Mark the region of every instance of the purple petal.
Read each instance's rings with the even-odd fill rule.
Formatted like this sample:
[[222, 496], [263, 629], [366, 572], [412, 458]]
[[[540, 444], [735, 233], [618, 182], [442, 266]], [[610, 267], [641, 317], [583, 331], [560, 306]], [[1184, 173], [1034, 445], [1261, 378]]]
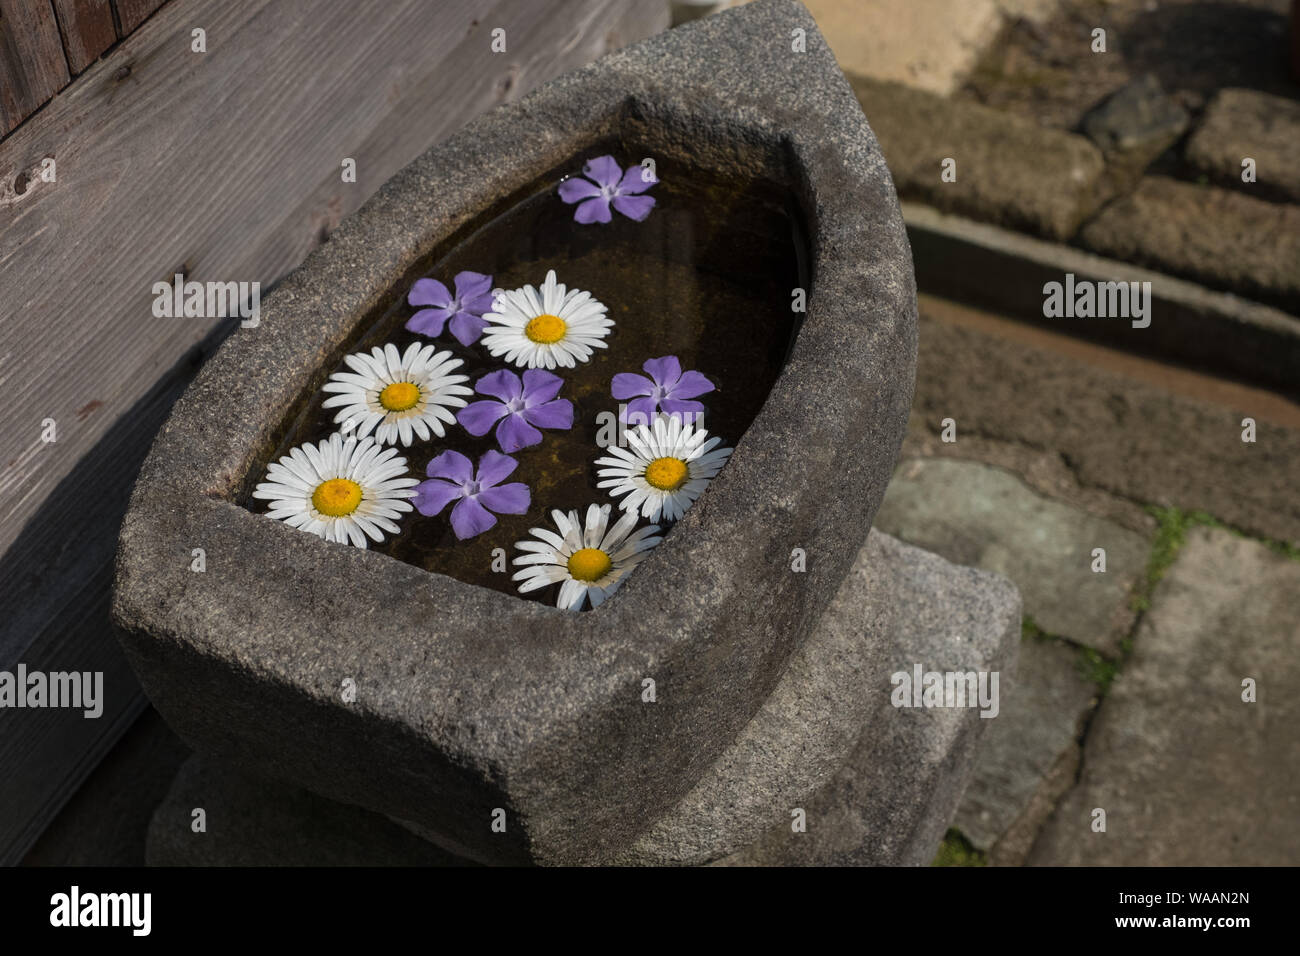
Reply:
[[415, 486], [416, 494], [412, 500], [415, 508], [423, 515], [432, 516], [439, 514], [450, 502], [463, 496], [463, 488], [458, 484], [454, 484], [438, 479], [429, 479]]
[[509, 453], [540, 443], [543, 438], [542, 433], [527, 423], [521, 415], [511, 414], [506, 417], [497, 428], [496, 437], [498, 443], [503, 451]]
[[517, 460], [493, 450], [489, 450], [480, 458], [476, 477], [481, 489], [490, 488], [497, 485], [506, 478], [514, 471], [518, 464]]
[[484, 330], [489, 324], [486, 320], [462, 310], [451, 319], [449, 328], [453, 336], [464, 346], [469, 346], [478, 341]]
[[623, 419], [626, 423], [634, 425], [648, 425], [653, 421], [657, 408], [657, 404], [653, 398], [637, 398], [628, 404], [623, 414]]
[[439, 307], [420, 310], [409, 318], [405, 326], [408, 330], [430, 337], [437, 337], [442, 333], [447, 317], [451, 314], [448, 308]]
[[679, 399], [690, 399], [714, 390], [714, 384], [701, 373], [697, 371], [691, 370], [682, 374], [677, 384], [669, 389], [671, 397]]
[[456, 290], [456, 299], [463, 303], [468, 299], [485, 295], [490, 295], [492, 286], [492, 276], [470, 271], [463, 271], [454, 276], [454, 283]]
[[616, 196], [613, 200], [613, 205], [616, 210], [634, 221], [643, 221], [649, 214], [655, 204], [654, 196]]
[[675, 356], [670, 355], [660, 358], [647, 360], [642, 367], [657, 384], [669, 390], [680, 379], [682, 374], [679, 359]]
[[523, 372], [523, 396], [526, 401], [526, 406], [545, 403], [555, 398], [563, 384], [563, 379], [553, 373], [540, 369], [531, 369]]
[[575, 221], [583, 224], [600, 223], [609, 223], [612, 219], [609, 200], [603, 197], [597, 197], [580, 203], [576, 209], [574, 217]]
[[684, 414], [693, 416], [704, 411], [705, 407], [702, 403], [693, 401], [686, 401], [670, 398], [664, 398], [660, 404], [661, 410], [671, 416]]
[[502, 369], [482, 377], [475, 383], [475, 391], [498, 399], [503, 402], [508, 402], [522, 397], [523, 389], [519, 376], [507, 369]]
[[484, 400], [471, 403], [459, 410], [456, 415], [456, 419], [463, 428], [473, 436], [480, 437], [486, 434], [496, 422], [508, 413], [506, 405], [497, 401]]
[[558, 399], [543, 404], [525, 409], [522, 414], [526, 422], [536, 427], [546, 429], [570, 429], [573, 423], [574, 413], [572, 403], [566, 399]]
[[452, 528], [459, 540], [465, 540], [487, 531], [497, 523], [497, 519], [473, 498], [462, 498], [452, 510], [450, 520]]
[[619, 165], [611, 155], [606, 155], [589, 160], [584, 166], [583, 174], [599, 186], [614, 186], [621, 179], [623, 171]]
[[531, 496], [527, 484], [516, 482], [483, 490], [478, 497], [480, 503], [492, 511], [501, 514], [525, 514], [531, 503]]
[[632, 195], [639, 194], [659, 183], [658, 179], [654, 174], [650, 173], [649, 169], [640, 165], [634, 165], [626, 170], [618, 185], [618, 193], [625, 195]]
[[473, 479], [473, 466], [470, 460], [464, 455], [453, 450], [447, 450], [430, 461], [426, 469], [427, 475], [432, 478], [444, 478], [457, 483], [462, 484], [469, 482]]
[[427, 305], [431, 306], [446, 307], [452, 303], [452, 297], [445, 285], [439, 281], [427, 278], [421, 278], [414, 283], [408, 295], [408, 304], [415, 306]]
[[573, 177], [565, 180], [559, 185], [558, 191], [561, 199], [567, 203], [572, 203], [595, 197], [601, 194], [601, 189], [588, 181], [579, 177]]
[[461, 300], [461, 311], [477, 316], [492, 310], [495, 304], [494, 297], [491, 291], [477, 295], [466, 297]]
[[651, 395], [656, 384], [647, 377], [633, 373], [619, 373], [612, 378], [611, 393], [612, 397], [618, 400], [625, 400], [636, 396]]

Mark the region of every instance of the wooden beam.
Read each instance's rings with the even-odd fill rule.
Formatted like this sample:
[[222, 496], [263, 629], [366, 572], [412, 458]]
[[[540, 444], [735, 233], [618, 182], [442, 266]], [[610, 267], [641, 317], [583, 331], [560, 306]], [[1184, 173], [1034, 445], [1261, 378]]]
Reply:
[[117, 38], [110, 0], [53, 0], [68, 65], [72, 74], [79, 74], [115, 42]]
[[67, 84], [70, 78], [56, 19], [50, 0], [0, 0], [0, 137], [8, 133]]
[[[399, 168], [482, 112], [609, 50], [667, 27], [667, 5], [658, 0], [391, 0], [366, 4], [279, 0], [173, 0], [0, 145], [0, 670], [21, 660], [34, 670], [48, 661], [100, 661], [107, 684], [105, 717], [95, 721], [57, 711], [0, 713], [4, 774], [19, 782], [0, 793], [0, 863], [17, 858], [32, 834], [32, 818], [56, 810], [94, 753], [102, 752], [139, 698], [130, 676], [108, 662], [118, 651], [107, 625], [107, 590], [117, 528], [136, 469], [168, 406], [193, 371], [195, 348], [223, 330], [219, 321], [153, 318], [151, 285], [182, 270], [195, 280], [259, 281], [266, 290]], [[191, 29], [205, 29], [207, 53], [191, 53]], [[506, 53], [490, 50], [495, 28], [506, 30]], [[356, 160], [356, 183], [342, 182], [342, 162]], [[43, 747], [17, 742], [25, 732], [48, 741]], [[40, 178], [47, 158], [54, 160], [54, 181]]]

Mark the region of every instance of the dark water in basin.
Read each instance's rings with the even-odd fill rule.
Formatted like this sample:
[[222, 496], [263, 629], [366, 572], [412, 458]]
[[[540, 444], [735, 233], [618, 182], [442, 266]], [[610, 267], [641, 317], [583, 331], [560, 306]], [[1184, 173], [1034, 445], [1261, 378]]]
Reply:
[[[658, 201], [647, 219], [638, 223], [615, 213], [612, 223], [583, 225], [573, 221], [574, 208], [555, 193], [561, 175], [580, 172], [585, 160], [611, 152], [625, 168], [652, 154], [606, 146], [575, 156], [569, 168], [545, 181], [522, 201], [420, 264], [414, 275], [435, 278], [449, 287], [462, 269], [491, 274], [495, 288], [540, 287], [550, 268], [567, 287], [587, 290], [606, 305], [615, 325], [589, 362], [552, 371], [566, 381], [558, 396], [574, 402], [575, 422], [571, 431], [545, 430], [541, 444], [512, 453], [520, 465], [507, 480], [527, 483], [533, 496], [527, 515], [500, 515], [494, 528], [465, 542], [457, 541], [449, 522], [450, 506], [435, 517], [410, 512], [399, 519], [401, 533], [369, 547], [403, 561], [477, 585], [516, 594], [512, 564], [505, 573], [492, 570], [494, 548], [504, 548], [508, 562], [517, 555], [513, 545], [537, 526], [551, 528], [550, 509], [585, 511], [590, 503], [617, 503], [605, 489], [597, 489], [593, 461], [605, 453], [596, 445], [599, 412], [617, 413], [618, 403], [610, 394], [611, 379], [618, 372], [641, 373], [644, 360], [671, 354], [708, 377], [717, 389], [697, 399], [706, 405], [705, 428], [733, 448], [758, 412], [779, 373], [797, 330], [798, 315], [791, 310], [792, 289], [808, 286], [801, 276], [802, 237], [792, 198], [786, 190], [764, 183], [732, 184], [700, 172], [660, 165], [660, 182], [648, 192]], [[480, 342], [464, 348], [446, 331], [435, 340], [408, 331], [402, 326], [417, 309], [405, 303], [409, 283], [394, 291], [394, 299], [348, 351], [361, 352], [391, 342], [401, 351], [416, 341], [447, 349], [466, 364], [456, 372], [469, 376], [469, 388], [485, 373], [505, 367], [520, 375], [524, 370], [490, 355]], [[455, 424], [445, 436], [400, 449], [413, 475], [424, 481], [427, 462], [445, 449], [456, 449], [475, 462], [485, 451], [498, 448], [493, 431], [477, 439]], [[326, 393], [317, 393], [291, 425], [271, 461], [303, 442], [324, 440], [335, 430], [336, 408], [321, 409]], [[558, 584], [522, 596], [554, 605]], [[266, 511], [265, 502], [244, 498], [251, 511]], [[265, 462], [249, 484], [264, 480]]]

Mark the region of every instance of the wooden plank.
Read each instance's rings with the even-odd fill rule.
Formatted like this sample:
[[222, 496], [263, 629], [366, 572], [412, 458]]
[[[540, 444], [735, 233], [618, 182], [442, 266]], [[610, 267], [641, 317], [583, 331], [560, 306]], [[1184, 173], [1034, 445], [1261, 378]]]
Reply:
[[117, 39], [112, 6], [110, 0], [53, 0], [69, 69], [73, 75], [80, 73], [114, 43]]
[[[210, 320], [153, 318], [151, 285], [183, 268], [194, 280], [259, 281], [265, 291], [398, 169], [475, 116], [549, 78], [666, 26], [667, 6], [658, 0], [395, 0], [364, 7], [297, 0], [174, 0], [84, 73], [37, 117], [0, 144], [0, 670], [20, 660], [37, 669], [44, 659], [107, 661], [117, 651], [106, 620], [106, 595], [116, 528], [133, 476], [172, 394], [158, 382], [171, 369], [184, 381], [187, 353], [218, 327]], [[0, 796], [0, 820], [12, 815], [4, 802], [57, 809], [92, 749], [113, 733], [106, 718], [39, 732], [48, 744], [6, 748], [6, 773], [25, 784]], [[7, 830], [17, 842], [0, 847], [0, 862], [21, 851], [31, 823], [17, 818]], [[190, 31], [198, 23], [207, 31], [207, 54], [190, 52]], [[507, 53], [491, 53], [491, 30], [506, 29]], [[343, 183], [342, 159], [356, 159], [357, 183]], [[121, 684], [108, 699], [131, 707], [131, 691]], [[39, 178], [44, 158], [56, 160], [55, 182]], [[45, 419], [57, 422], [56, 442], [41, 441]]]
[[50, 0], [0, 0], [0, 136], [7, 134], [69, 82], [69, 74], [55, 14]]
[[120, 37], [124, 38], [133, 32], [151, 15], [162, 6], [165, 0], [114, 0], [114, 4], [117, 11], [120, 28]]
[[[110, 429], [86, 457], [97, 478], [95, 501], [90, 501], [76, 471], [63, 480], [39, 515], [19, 534], [19, 544], [0, 557], [0, 581], [13, 598], [6, 603], [8, 641], [22, 634], [35, 635], [29, 646], [0, 655], [0, 669], [13, 672], [19, 659], [31, 670], [103, 673], [103, 714], [89, 719], [80, 711], [53, 709], [0, 709], [0, 766], [11, 770], [0, 775], [0, 865], [14, 864], [57, 813], [62, 804], [147, 702], [107, 626], [116, 536], [134, 478], [153, 435], [199, 366], [199, 352], [182, 362]], [[77, 531], [54, 550], [46, 544], [52, 528]], [[56, 595], [41, 585], [45, 576], [64, 580]], [[26, 564], [33, 552], [46, 552], [45, 562], [36, 567]], [[214, 336], [201, 351], [209, 355], [219, 342]], [[36, 600], [47, 594], [54, 602]]]

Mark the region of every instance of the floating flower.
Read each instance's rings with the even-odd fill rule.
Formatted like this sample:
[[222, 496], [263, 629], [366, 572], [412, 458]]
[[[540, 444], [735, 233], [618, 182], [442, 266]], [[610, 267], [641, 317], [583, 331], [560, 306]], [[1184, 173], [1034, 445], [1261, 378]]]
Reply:
[[731, 455], [732, 448], [718, 448], [721, 438], [709, 438], [706, 430], [684, 422], [681, 418], [660, 415], [649, 425], [638, 425], [628, 430], [626, 435], [630, 450], [611, 445], [607, 450], [611, 456], [598, 459], [594, 464], [608, 467], [598, 468], [598, 487], [611, 489], [610, 494], [615, 497], [624, 496], [619, 506], [634, 515], [638, 508], [643, 516], [652, 520], [677, 520], [703, 492]]
[[367, 537], [378, 543], [383, 540], [383, 531], [395, 534], [399, 529], [393, 519], [413, 508], [408, 499], [414, 496], [418, 479], [406, 476], [408, 462], [393, 448], [384, 449], [371, 437], [343, 437], [338, 432], [318, 444], [305, 443], [268, 466], [267, 481], [257, 485], [251, 496], [270, 500], [268, 516], [331, 541], [367, 548]]
[[427, 467], [428, 480], [419, 483], [415, 490], [415, 507], [422, 515], [437, 516], [452, 500], [457, 502], [451, 513], [450, 522], [458, 540], [466, 540], [492, 528], [498, 522], [493, 512], [501, 514], [523, 514], [528, 510], [531, 498], [528, 486], [519, 482], [499, 484], [517, 468], [518, 462], [509, 456], [490, 450], [481, 457], [476, 472], [469, 458], [459, 452], [448, 450], [431, 460]]
[[539, 429], [568, 429], [572, 427], [574, 412], [570, 400], [555, 398], [564, 381], [552, 373], [538, 369], [528, 369], [521, 378], [510, 370], [501, 370], [482, 376], [475, 385], [475, 391], [497, 399], [472, 402], [456, 414], [457, 420], [472, 436], [484, 436], [498, 421], [495, 436], [503, 452], [510, 453], [540, 443], [544, 437]]
[[557, 284], [555, 271], [549, 270], [540, 291], [529, 284], [517, 290], [503, 290], [497, 295], [493, 310], [484, 316], [492, 324], [483, 336], [483, 344], [494, 357], [503, 357], [520, 367], [537, 368], [575, 367], [578, 360], [588, 361], [594, 348], [608, 347], [604, 341], [614, 323], [605, 316], [607, 308], [586, 291], [569, 290], [562, 284]]
[[609, 223], [612, 219], [611, 207], [632, 220], [643, 221], [655, 205], [654, 197], [639, 195], [658, 183], [658, 179], [646, 166], [634, 165], [623, 171], [613, 156], [605, 155], [588, 161], [583, 168], [583, 178], [573, 177], [564, 180], [559, 187], [559, 195], [565, 203], [578, 203], [574, 216], [575, 221], [585, 224], [596, 222]]
[[577, 511], [552, 510], [551, 517], [559, 533], [543, 528], [533, 528], [530, 532], [537, 540], [516, 541], [516, 548], [526, 553], [514, 559], [514, 564], [523, 568], [511, 578], [518, 582], [521, 594], [555, 583], [561, 583], [556, 607], [577, 611], [582, 609], [586, 598], [594, 609], [616, 590], [626, 575], [643, 560], [650, 549], [661, 542], [658, 525], [648, 525], [633, 531], [638, 519], [634, 512], [625, 513], [612, 527], [608, 527], [611, 506], [591, 504], [587, 510], [585, 528]]
[[408, 294], [408, 304], [415, 306], [429, 306], [413, 314], [405, 326], [408, 330], [430, 337], [440, 336], [449, 318], [451, 334], [465, 347], [478, 341], [488, 323], [481, 316], [492, 308], [492, 276], [464, 270], [454, 277], [455, 295], [451, 294], [442, 282], [427, 278], [416, 280]]
[[415, 439], [428, 440], [431, 434], [441, 437], [445, 435], [444, 423], [454, 423], [455, 415], [447, 409], [463, 407], [472, 390], [460, 383], [468, 381], [468, 375], [450, 374], [464, 363], [447, 351], [436, 351], [434, 346], [412, 343], [401, 356], [391, 343], [368, 353], [356, 353], [346, 356], [344, 361], [354, 372], [336, 372], [323, 387], [323, 391], [338, 393], [322, 402], [323, 408], [342, 407], [334, 419], [336, 423], [350, 422], [360, 438], [374, 431], [377, 443], [411, 445]]
[[704, 405], [691, 399], [714, 390], [715, 386], [702, 373], [695, 371], [682, 371], [678, 357], [666, 356], [661, 358], [648, 360], [642, 365], [647, 376], [630, 373], [618, 373], [612, 379], [612, 396], [621, 401], [633, 398], [620, 415], [620, 420], [650, 424], [659, 410], [671, 416], [695, 415], [704, 411]]

